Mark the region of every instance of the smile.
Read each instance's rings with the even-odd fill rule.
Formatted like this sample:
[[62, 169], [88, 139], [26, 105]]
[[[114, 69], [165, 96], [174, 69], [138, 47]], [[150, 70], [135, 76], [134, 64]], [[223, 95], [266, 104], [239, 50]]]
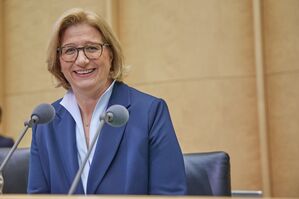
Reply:
[[95, 69], [88, 69], [84, 70], [80, 70], [74, 71], [76, 73], [82, 75], [88, 74], [92, 73]]

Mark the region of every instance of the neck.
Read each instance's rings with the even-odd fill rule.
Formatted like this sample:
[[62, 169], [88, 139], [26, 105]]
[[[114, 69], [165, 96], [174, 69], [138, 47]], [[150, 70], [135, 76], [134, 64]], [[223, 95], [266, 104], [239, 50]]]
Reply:
[[84, 120], [83, 122], [88, 123], [88, 126], [90, 121], [90, 120], [96, 105], [99, 99], [107, 89], [108, 89], [112, 82], [112, 80], [108, 80], [102, 87], [94, 91], [91, 91], [87, 89], [84, 89], [88, 91], [83, 91], [73, 90], [75, 96], [80, 109], [81, 115]]

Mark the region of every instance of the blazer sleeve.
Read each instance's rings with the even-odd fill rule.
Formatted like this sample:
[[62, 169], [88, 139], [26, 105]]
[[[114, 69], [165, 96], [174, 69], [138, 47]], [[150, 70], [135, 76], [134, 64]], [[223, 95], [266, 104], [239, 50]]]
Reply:
[[45, 176], [42, 167], [42, 157], [40, 156], [37, 138], [36, 126], [32, 129], [33, 132], [30, 155], [30, 160], [29, 165], [30, 163], [29, 170], [28, 183], [27, 192], [31, 194], [36, 193], [50, 193], [49, 187]]
[[149, 134], [150, 146], [149, 153], [150, 151], [149, 159], [150, 157], [149, 178], [149, 188], [150, 194], [175, 195], [184, 195], [187, 191], [185, 169], [184, 165], [183, 156], [172, 124], [168, 108], [166, 102], [160, 99], [153, 102], [149, 111]]

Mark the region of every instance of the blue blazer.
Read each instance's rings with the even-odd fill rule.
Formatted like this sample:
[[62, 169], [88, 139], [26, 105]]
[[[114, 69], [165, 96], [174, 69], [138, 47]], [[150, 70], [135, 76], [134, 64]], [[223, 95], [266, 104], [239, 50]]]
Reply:
[[[161, 99], [145, 94], [130, 87], [123, 83], [116, 82], [114, 86], [108, 107], [114, 104], [119, 104], [124, 106], [128, 109], [130, 116], [128, 123], [124, 127], [116, 128], [105, 124], [99, 136], [93, 160], [91, 164], [87, 185], [87, 194], [156, 194], [181, 195], [186, 193], [186, 178], [182, 153], [177, 139], [174, 130], [166, 103]], [[66, 109], [60, 105], [60, 99], [53, 104], [56, 111], [56, 115], [53, 121], [47, 124], [37, 126], [33, 128], [30, 162], [28, 189], [28, 193], [42, 193], [67, 194], [79, 167], [78, 165], [75, 130], [75, 121]], [[80, 182], [75, 193], [78, 194], [84, 194], [82, 182]]]

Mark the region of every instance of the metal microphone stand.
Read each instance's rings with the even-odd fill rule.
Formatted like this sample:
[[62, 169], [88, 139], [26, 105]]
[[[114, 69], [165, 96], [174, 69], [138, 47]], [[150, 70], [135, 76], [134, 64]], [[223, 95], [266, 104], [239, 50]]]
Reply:
[[38, 119], [39, 118], [34, 118], [37, 116], [33, 116], [33, 117], [30, 121], [26, 121], [24, 125], [25, 125], [25, 127], [22, 132], [21, 132], [19, 137], [12, 147], [11, 148], [1, 164], [0, 169], [0, 194], [3, 194], [4, 181], [3, 174], [3, 170], [8, 161], [11, 157], [14, 152], [22, 139], [29, 128], [30, 128], [35, 124]]
[[101, 117], [99, 126], [98, 126], [95, 137], [94, 138], [84, 159], [81, 166], [78, 171], [71, 186], [69, 190], [68, 195], [72, 195], [77, 187], [79, 182], [84, 168], [88, 160], [92, 150], [95, 144], [103, 126], [105, 122], [104, 118]]

